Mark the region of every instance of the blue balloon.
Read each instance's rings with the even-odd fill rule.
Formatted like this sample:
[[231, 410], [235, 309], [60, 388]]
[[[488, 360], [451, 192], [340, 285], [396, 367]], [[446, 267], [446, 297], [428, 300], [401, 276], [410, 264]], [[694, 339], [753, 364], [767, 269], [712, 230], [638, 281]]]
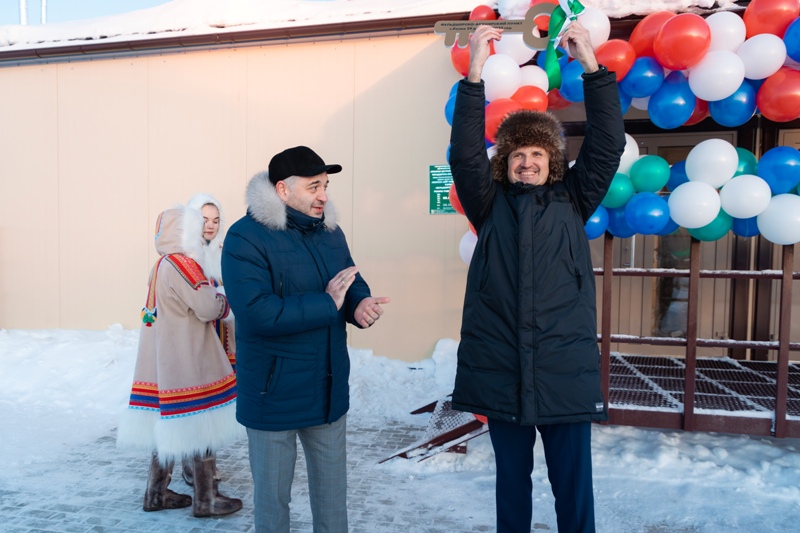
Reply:
[[604, 234], [608, 226], [609, 219], [607, 211], [604, 206], [600, 205], [592, 216], [587, 221], [584, 228], [588, 239], [592, 240], [597, 238]]
[[785, 45], [787, 49], [787, 55], [795, 61], [800, 62], [800, 18], [797, 18], [788, 26], [784, 34], [783, 39]]
[[667, 202], [657, 194], [652, 192], [639, 192], [630, 199], [625, 206], [624, 215], [626, 221], [630, 227], [640, 234], [647, 235], [652, 235], [663, 229], [669, 220], [669, 208]]
[[454, 95], [449, 97], [447, 101], [444, 109], [445, 117], [449, 125], [452, 126], [452, 123], [454, 111], [456, 96]]
[[742, 125], [752, 118], [755, 112], [756, 106], [756, 91], [753, 86], [745, 80], [733, 94], [721, 100], [708, 102], [711, 117], [720, 125], [731, 127], [737, 127]]
[[454, 96], [457, 92], [458, 87], [461, 80], [457, 80], [450, 89], [449, 96], [450, 97]]
[[666, 186], [669, 191], [673, 191], [680, 185], [689, 181], [689, 179], [685, 171], [686, 161], [684, 160], [674, 163], [670, 168], [670, 176]]
[[624, 115], [629, 109], [632, 102], [632, 97], [625, 92], [625, 91], [620, 88], [618, 88], [620, 99], [622, 114]]
[[[559, 66], [560, 69], [563, 69], [567, 64], [569, 60], [566, 50], [560, 46], [556, 48]], [[543, 50], [539, 52], [536, 59], [537, 65], [544, 69], [545, 66], [545, 62], [547, 51]]]
[[652, 57], [644, 56], [636, 59], [631, 68], [626, 75], [619, 83], [620, 87], [633, 98], [641, 98], [650, 96], [656, 92], [661, 86], [664, 80], [664, 68]]
[[608, 218], [608, 225], [607, 230], [616, 237], [621, 238], [627, 238], [633, 236], [636, 232], [627, 222], [625, 218], [625, 207], [621, 207], [619, 208], [607, 208]]
[[734, 218], [732, 228], [733, 233], [742, 237], [752, 237], [760, 234], [757, 223], [757, 217], [744, 219]]
[[570, 61], [562, 70], [562, 81], [559, 90], [562, 97], [566, 100], [572, 102], [581, 102], [584, 100], [583, 79], [582, 75], [584, 72], [583, 66], [577, 61]]
[[648, 111], [651, 121], [658, 127], [664, 129], [672, 129], [681, 126], [692, 116], [696, 103], [696, 97], [692, 92], [685, 75], [680, 71], [672, 71], [665, 79], [662, 85], [650, 98], [648, 104]]
[[787, 146], [779, 146], [771, 149], [764, 153], [758, 162], [757, 171], [759, 176], [767, 182], [773, 195], [788, 193], [800, 183], [800, 151], [794, 148]]
[[668, 220], [666, 225], [660, 231], [655, 234], [661, 236], [665, 236], [671, 234], [681, 227], [670, 217]]
[[446, 160], [449, 165], [450, 163], [450, 158], [451, 146], [449, 143], [446, 150]]

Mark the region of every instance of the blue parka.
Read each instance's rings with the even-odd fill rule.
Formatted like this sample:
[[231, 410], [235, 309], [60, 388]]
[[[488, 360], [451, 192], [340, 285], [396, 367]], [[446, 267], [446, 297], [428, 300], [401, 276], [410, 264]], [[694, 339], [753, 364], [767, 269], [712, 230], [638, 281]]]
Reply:
[[226, 293], [236, 321], [238, 399], [237, 404], [237, 420], [246, 427], [269, 431], [295, 429], [335, 422], [349, 410], [349, 375], [350, 365], [346, 341], [346, 321], [355, 324], [354, 311], [359, 302], [371, 294], [367, 285], [359, 274], [349, 289], [341, 309], [337, 310], [332, 298], [324, 291], [331, 278], [340, 271], [354, 265], [343, 231], [338, 227], [336, 211], [330, 201], [326, 204], [324, 217], [320, 219], [305, 215], [287, 206], [278, 196], [266, 173], [259, 173], [250, 180], [247, 192], [248, 212], [228, 230], [223, 246], [222, 267]]
[[468, 272], [453, 403], [456, 409], [524, 425], [530, 425], [607, 420], [600, 383], [600, 362], [596, 331], [595, 286], [588, 241], [583, 227], [603, 198], [619, 164], [625, 144], [624, 128], [615, 77], [605, 69], [583, 76], [587, 120], [586, 135], [575, 165], [566, 172], [563, 180], [538, 186], [494, 182], [484, 143], [484, 83], [459, 82], [453, 121], [450, 159], [456, 190], [469, 220], [477, 230], [478, 239]]

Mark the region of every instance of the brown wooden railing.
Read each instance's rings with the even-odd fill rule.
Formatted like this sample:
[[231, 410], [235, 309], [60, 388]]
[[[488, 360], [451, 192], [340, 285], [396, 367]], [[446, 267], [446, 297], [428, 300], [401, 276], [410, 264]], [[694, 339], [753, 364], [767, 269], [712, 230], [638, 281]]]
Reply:
[[[777, 437], [800, 437], [800, 421], [787, 421], [789, 351], [800, 351], [800, 343], [790, 343], [792, 281], [800, 278], [800, 272], [793, 272], [794, 245], [783, 245], [782, 250], [782, 270], [746, 271], [700, 270], [700, 241], [692, 238], [690, 246], [690, 264], [688, 270], [664, 269], [613, 268], [613, 236], [606, 232], [604, 240], [603, 267], [595, 269], [595, 275], [602, 278], [601, 332], [597, 335], [601, 351], [602, 385], [605, 398], [609, 399], [609, 390], [611, 359], [611, 343], [675, 346], [685, 346], [685, 367], [684, 410], [682, 417], [658, 415], [639, 410], [625, 413], [610, 409], [611, 423], [693, 430], [728, 431], [745, 433], [772, 434]], [[722, 421], [712, 415], [699, 415], [694, 411], [697, 347], [745, 348], [777, 350], [777, 373], [774, 421], [765, 432], [763, 423], [750, 418]], [[744, 279], [780, 279], [779, 328], [777, 341], [751, 341], [698, 338], [699, 282], [701, 278]], [[612, 284], [614, 276], [659, 277], [689, 277], [689, 287], [686, 338], [668, 338], [613, 334], [611, 330]], [[760, 424], [762, 429], [753, 429]]]

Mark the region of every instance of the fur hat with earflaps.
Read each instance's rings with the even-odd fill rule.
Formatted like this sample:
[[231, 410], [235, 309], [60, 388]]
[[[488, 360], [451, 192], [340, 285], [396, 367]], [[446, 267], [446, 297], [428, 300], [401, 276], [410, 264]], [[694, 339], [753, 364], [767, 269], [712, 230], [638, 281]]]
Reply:
[[566, 171], [566, 144], [561, 123], [552, 113], [526, 110], [510, 113], [499, 126], [496, 136], [496, 152], [491, 161], [494, 180], [503, 183], [508, 183], [508, 156], [515, 149], [526, 146], [536, 146], [545, 149], [549, 156], [549, 176], [546, 183], [551, 183], [562, 180]]

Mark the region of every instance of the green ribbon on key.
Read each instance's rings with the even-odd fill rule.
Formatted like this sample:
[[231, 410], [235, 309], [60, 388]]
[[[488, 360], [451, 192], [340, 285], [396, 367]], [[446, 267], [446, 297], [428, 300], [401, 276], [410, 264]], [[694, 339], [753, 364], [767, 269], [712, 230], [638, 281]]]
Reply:
[[559, 5], [557, 5], [551, 14], [548, 29], [548, 35], [549, 41], [546, 50], [545, 64], [544, 69], [547, 75], [549, 84], [548, 90], [557, 89], [561, 87], [561, 70], [558, 61], [559, 57], [556, 49], [557, 43], [560, 39], [561, 35], [585, 8], [578, 0], [559, 0]]

